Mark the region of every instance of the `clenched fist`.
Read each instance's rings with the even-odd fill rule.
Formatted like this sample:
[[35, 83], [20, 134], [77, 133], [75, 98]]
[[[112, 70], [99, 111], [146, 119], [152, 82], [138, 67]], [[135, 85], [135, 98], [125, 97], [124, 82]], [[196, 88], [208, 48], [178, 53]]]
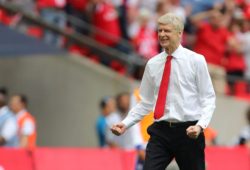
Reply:
[[121, 123], [115, 124], [111, 127], [111, 129], [112, 133], [118, 136], [122, 135], [126, 130], [125, 124], [124, 124], [120, 122]]
[[195, 126], [189, 126], [186, 130], [187, 135], [191, 138], [195, 139], [198, 138], [198, 137], [202, 130], [201, 126], [197, 125], [193, 125]]

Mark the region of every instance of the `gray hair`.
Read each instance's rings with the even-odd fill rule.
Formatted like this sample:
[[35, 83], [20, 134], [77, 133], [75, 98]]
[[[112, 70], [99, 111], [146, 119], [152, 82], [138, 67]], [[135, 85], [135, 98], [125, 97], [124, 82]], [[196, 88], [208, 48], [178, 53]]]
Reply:
[[174, 26], [176, 30], [176, 31], [181, 32], [183, 32], [184, 28], [184, 23], [182, 19], [175, 14], [173, 13], [167, 13], [163, 15], [164, 16], [159, 17], [158, 22], [158, 24], [169, 24]]

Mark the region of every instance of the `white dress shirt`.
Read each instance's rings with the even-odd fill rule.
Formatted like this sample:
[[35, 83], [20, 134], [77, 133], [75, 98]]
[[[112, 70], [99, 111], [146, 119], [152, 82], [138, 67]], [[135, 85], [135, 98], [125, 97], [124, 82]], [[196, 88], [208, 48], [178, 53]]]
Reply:
[[108, 143], [110, 143], [110, 142], [115, 144], [119, 146], [120, 146], [121, 141], [122, 142], [120, 137], [113, 134], [110, 130], [110, 129], [112, 126], [114, 124], [121, 121], [121, 118], [119, 114], [115, 112], [113, 113], [112, 113], [105, 117], [106, 122], [107, 126], [106, 130], [105, 131], [105, 138]]
[[[215, 107], [215, 94], [204, 56], [203, 56], [180, 46], [174, 51], [172, 55], [170, 79], [168, 89], [168, 93], [166, 102], [164, 115], [160, 119], [154, 121], [163, 121], [182, 122], [199, 120], [197, 124], [203, 128], [207, 127], [212, 117]], [[151, 58], [147, 64], [145, 69], [140, 88], [140, 93], [141, 101], [136, 106], [131, 109], [126, 118], [122, 121], [126, 127], [130, 127], [138, 122], [148, 113], [154, 109], [158, 94], [166, 59], [168, 55], [165, 51]]]

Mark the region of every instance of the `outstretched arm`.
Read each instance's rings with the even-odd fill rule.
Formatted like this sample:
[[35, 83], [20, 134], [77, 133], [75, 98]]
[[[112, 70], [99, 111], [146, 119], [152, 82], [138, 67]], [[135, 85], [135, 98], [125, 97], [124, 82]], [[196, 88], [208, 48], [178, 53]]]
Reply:
[[154, 86], [153, 81], [148, 64], [147, 64], [145, 69], [141, 84], [140, 89], [140, 93], [141, 101], [134, 107], [131, 110], [123, 121], [112, 126], [111, 130], [115, 135], [119, 135], [123, 134], [126, 130], [128, 128], [132, 126], [138, 122], [153, 109], [154, 103]]

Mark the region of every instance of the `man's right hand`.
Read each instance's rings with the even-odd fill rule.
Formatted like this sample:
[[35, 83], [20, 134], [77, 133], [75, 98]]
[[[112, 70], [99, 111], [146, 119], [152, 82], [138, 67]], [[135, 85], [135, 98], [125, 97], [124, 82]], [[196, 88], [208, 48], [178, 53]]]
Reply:
[[111, 129], [112, 133], [118, 136], [122, 135], [126, 130], [125, 124], [124, 124], [120, 122], [121, 123], [115, 124], [111, 127]]

